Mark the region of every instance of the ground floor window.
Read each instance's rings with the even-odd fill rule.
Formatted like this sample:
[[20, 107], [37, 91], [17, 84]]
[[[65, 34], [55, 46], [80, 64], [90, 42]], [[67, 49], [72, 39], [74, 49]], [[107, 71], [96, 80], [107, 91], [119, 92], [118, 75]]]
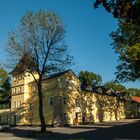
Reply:
[[64, 120], [66, 123], [67, 117], [67, 113], [64, 113]]

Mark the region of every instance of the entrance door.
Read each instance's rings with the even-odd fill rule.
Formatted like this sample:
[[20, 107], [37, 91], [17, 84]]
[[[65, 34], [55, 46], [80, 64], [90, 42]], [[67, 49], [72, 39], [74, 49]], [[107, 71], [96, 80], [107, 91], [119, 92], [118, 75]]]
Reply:
[[80, 112], [76, 112], [75, 115], [75, 125], [78, 125], [81, 121], [81, 117]]

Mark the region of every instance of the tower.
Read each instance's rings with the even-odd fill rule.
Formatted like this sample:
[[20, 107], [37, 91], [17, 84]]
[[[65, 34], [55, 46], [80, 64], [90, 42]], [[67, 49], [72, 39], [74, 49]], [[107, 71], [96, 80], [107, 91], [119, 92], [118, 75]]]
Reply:
[[[29, 70], [27, 66], [31, 66], [32, 62], [27, 60], [27, 55], [24, 55], [20, 61], [16, 66], [14, 70], [11, 72], [12, 78], [12, 86], [11, 103], [11, 125], [29, 125], [30, 123], [30, 118], [29, 114], [30, 108], [30, 97], [29, 86], [28, 84], [33, 81], [34, 81], [34, 78], [38, 78], [38, 74], [35, 72], [30, 73], [30, 68]], [[34, 73], [34, 77], [33, 76]]]

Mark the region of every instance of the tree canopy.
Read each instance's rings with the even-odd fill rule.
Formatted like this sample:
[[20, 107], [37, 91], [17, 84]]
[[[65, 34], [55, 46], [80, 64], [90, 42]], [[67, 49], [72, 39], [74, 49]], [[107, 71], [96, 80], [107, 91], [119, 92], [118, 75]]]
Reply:
[[140, 80], [140, 25], [140, 13], [139, 15], [140, 7], [140, 1], [138, 0], [115, 0], [117, 1], [111, 0], [96, 0], [93, 7], [98, 8], [99, 5], [102, 5], [108, 12], [112, 13], [115, 18], [118, 18], [118, 22], [119, 22], [117, 31], [111, 33], [111, 38], [112, 36], [113, 41], [112, 45], [118, 55], [118, 64], [117, 68], [116, 77], [119, 81], [124, 82], [129, 81], [133, 81]]
[[3, 100], [7, 99], [10, 95], [10, 89], [11, 85], [10, 87], [10, 81], [8, 76], [8, 72], [7, 74], [6, 69], [5, 71], [3, 67], [0, 67], [0, 99]]
[[130, 22], [128, 22], [120, 21], [117, 31], [111, 33], [110, 36], [111, 36], [113, 41], [112, 45], [115, 50], [115, 51], [118, 55], [118, 64], [117, 68], [116, 77], [117, 79], [123, 82], [128, 81], [133, 81], [140, 80], [140, 27], [136, 22], [135, 24]]
[[139, 13], [140, 5], [140, 1], [138, 0], [114, 0], [116, 1], [112, 0], [96, 0], [94, 3], [94, 7], [97, 8], [98, 8], [99, 5], [101, 5], [110, 13], [112, 13], [115, 18], [124, 19], [127, 21], [140, 22]]
[[130, 92], [130, 96], [139, 96], [140, 98], [140, 89], [136, 88], [130, 88], [126, 91], [128, 91], [129, 94]]
[[112, 91], [117, 91], [121, 93], [122, 92], [126, 92], [127, 89], [125, 89], [127, 88], [118, 83], [112, 80], [112, 81], [107, 82], [104, 84], [105, 88], [110, 89], [114, 90]]
[[81, 71], [79, 74], [79, 78], [81, 82], [81, 86], [82, 90], [93, 90], [91, 89], [95, 86], [98, 86], [102, 84], [102, 77], [99, 75], [92, 72], [86, 71]]
[[[72, 60], [72, 57], [68, 54], [67, 49], [67, 45], [65, 45], [65, 41], [64, 40], [66, 31], [63, 23], [59, 16], [55, 13], [50, 11], [48, 12], [42, 11], [36, 12], [28, 11], [21, 19], [21, 21], [19, 25], [15, 31], [10, 32], [9, 36], [8, 37], [8, 46], [7, 51], [11, 61], [15, 63], [15, 62], [18, 63], [22, 56], [23, 57], [27, 60], [24, 60], [25, 68], [23, 68], [29, 71], [32, 75], [33, 76], [36, 83], [38, 89], [39, 105], [39, 113], [41, 125], [41, 132], [45, 132], [46, 130], [46, 126], [43, 111], [42, 87], [42, 79], [43, 79], [45, 75], [50, 75], [57, 72], [63, 71], [66, 69], [68, 69], [71, 64]], [[35, 73], [36, 71], [39, 76], [39, 78], [34, 77], [34, 71]], [[30, 62], [27, 65], [26, 62]], [[30, 69], [27, 67], [31, 66]], [[24, 57], [25, 55], [26, 53], [26, 57]]]

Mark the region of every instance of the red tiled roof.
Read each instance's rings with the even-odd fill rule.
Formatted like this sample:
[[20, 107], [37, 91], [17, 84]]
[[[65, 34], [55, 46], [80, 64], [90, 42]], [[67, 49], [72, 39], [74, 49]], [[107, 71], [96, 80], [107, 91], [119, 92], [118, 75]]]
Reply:
[[136, 102], [139, 103], [140, 103], [140, 97], [134, 96], [133, 95], [131, 99]]

